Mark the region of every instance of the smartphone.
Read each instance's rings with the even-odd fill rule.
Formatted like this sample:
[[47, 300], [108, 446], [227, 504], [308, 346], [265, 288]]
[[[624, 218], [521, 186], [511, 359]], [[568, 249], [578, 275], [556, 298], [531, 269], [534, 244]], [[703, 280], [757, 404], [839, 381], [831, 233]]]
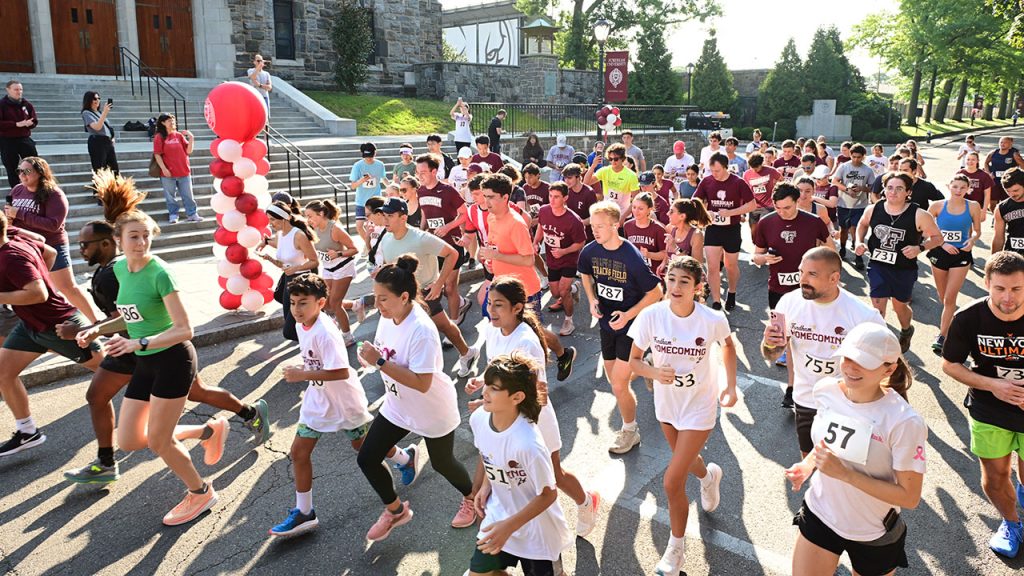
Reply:
[[11, 195], [7, 195], [5, 200], [7, 205], [12, 205], [13, 203], [13, 196]]
[[108, 98], [107, 100], [107, 104], [110, 105], [114, 104], [113, 103], [113, 99], [112, 98]]
[[776, 249], [770, 246], [767, 250], [767, 254], [774, 256], [778, 256], [778, 253]]
[[785, 338], [786, 334], [786, 319], [784, 314], [776, 311], [771, 311], [770, 316], [770, 325], [776, 328]]

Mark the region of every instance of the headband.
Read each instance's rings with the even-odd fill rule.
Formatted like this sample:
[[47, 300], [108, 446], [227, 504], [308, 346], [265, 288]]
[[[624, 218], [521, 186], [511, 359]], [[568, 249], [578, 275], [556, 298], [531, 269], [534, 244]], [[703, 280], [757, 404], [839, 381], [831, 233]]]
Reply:
[[268, 214], [273, 216], [278, 219], [285, 220], [290, 220], [291, 215], [283, 209], [278, 206], [271, 204], [266, 210]]
[[404, 148], [400, 148], [400, 154], [406, 154], [411, 155], [413, 154], [413, 150], [412, 148], [408, 148], [402, 147]]

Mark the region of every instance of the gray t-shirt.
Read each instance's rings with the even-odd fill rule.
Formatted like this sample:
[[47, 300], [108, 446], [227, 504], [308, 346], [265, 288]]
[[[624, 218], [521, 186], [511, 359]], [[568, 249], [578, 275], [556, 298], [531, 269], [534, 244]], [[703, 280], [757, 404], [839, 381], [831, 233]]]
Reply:
[[[271, 83], [271, 76], [269, 72], [263, 69], [257, 76], [257, 81], [262, 85], [266, 85]], [[256, 87], [256, 89], [260, 91], [264, 98], [268, 97], [269, 93], [267, 90], [261, 87]], [[247, 70], [246, 75], [250, 78], [255, 71], [255, 68], [251, 68]]]
[[865, 189], [858, 195], [851, 194], [846, 191], [840, 190], [838, 195], [840, 202], [839, 206], [846, 208], [859, 208], [866, 207], [869, 203], [868, 193], [876, 177], [870, 166], [864, 162], [858, 167], [853, 166], [852, 161], [847, 161], [840, 165], [833, 176], [847, 186], [859, 186]]
[[641, 164], [645, 159], [643, 151], [639, 147], [634, 144], [627, 148], [626, 153], [628, 156], [632, 157], [636, 164], [638, 170], [641, 170]]
[[400, 241], [392, 234], [386, 234], [381, 241], [377, 254], [377, 261], [380, 265], [396, 262], [399, 257], [404, 254], [413, 254], [419, 261], [415, 274], [417, 282], [421, 288], [425, 288], [437, 280], [439, 275], [438, 258], [447, 244], [444, 240], [432, 234], [416, 228], [410, 228]]
[[85, 130], [90, 136], [94, 135], [105, 136], [113, 138], [114, 134], [113, 131], [108, 122], [105, 121], [101, 129], [97, 131], [92, 128], [91, 124], [100, 120], [101, 114], [91, 110], [83, 110], [81, 113]]

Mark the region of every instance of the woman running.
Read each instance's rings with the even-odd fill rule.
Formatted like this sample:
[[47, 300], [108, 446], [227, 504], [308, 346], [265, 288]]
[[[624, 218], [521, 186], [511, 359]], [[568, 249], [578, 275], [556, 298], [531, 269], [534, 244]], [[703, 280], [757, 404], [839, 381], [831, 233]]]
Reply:
[[[704, 229], [711, 224], [711, 217], [702, 203], [685, 198], [680, 198], [674, 202], [669, 212], [670, 223], [666, 230], [666, 251], [671, 255], [683, 255], [692, 257], [703, 265]], [[663, 264], [659, 274], [664, 277], [664, 267], [670, 259], [666, 259]]]
[[980, 167], [980, 157], [978, 152], [974, 151], [969, 151], [964, 158], [965, 164], [957, 173], [964, 175], [969, 179], [970, 185], [970, 190], [967, 198], [980, 204], [983, 207], [982, 216], [984, 220], [988, 208], [991, 204], [991, 197], [994, 181], [991, 176]]
[[327, 310], [332, 313], [340, 329], [346, 346], [349, 347], [355, 344], [348, 317], [343, 305], [345, 297], [356, 272], [355, 257], [359, 252], [350, 236], [338, 221], [340, 210], [331, 200], [317, 200], [305, 205], [305, 215], [317, 238], [313, 245], [322, 267], [321, 277], [327, 283], [329, 296]]
[[[688, 519], [689, 502], [685, 490], [687, 476], [691, 473], [700, 479], [701, 506], [705, 512], [712, 512], [719, 506], [722, 469], [715, 463], [706, 464], [700, 454], [716, 424], [718, 407], [730, 407], [736, 404], [737, 356], [728, 321], [722, 313], [694, 301], [704, 277], [703, 267], [695, 258], [675, 255], [668, 263], [665, 278], [667, 298], [641, 311], [628, 332], [633, 341], [630, 357], [630, 368], [640, 376], [655, 380], [654, 391], [655, 413], [673, 455], [662, 482], [668, 499], [671, 532], [667, 549], [654, 571], [658, 575], [676, 576], [683, 567], [685, 554], [684, 535]], [[719, 368], [723, 363], [727, 381], [723, 390], [718, 381]], [[721, 355], [717, 358], [711, 357], [713, 344], [719, 344]], [[651, 363], [644, 361], [644, 353], [649, 349], [652, 355]]]
[[282, 272], [273, 296], [282, 306], [284, 318], [283, 335], [287, 340], [298, 341], [294, 318], [291, 316], [287, 287], [288, 283], [297, 276], [317, 269], [318, 259], [314, 244], [317, 240], [317, 236], [302, 217], [292, 210], [287, 203], [276, 201], [266, 209], [272, 231], [276, 232], [276, 236], [264, 238], [263, 247], [268, 245], [276, 247], [276, 257], [271, 257], [260, 251], [255, 252], [258, 256], [280, 268]]
[[472, 481], [466, 469], [454, 456], [454, 438], [460, 419], [454, 384], [445, 372], [438, 330], [423, 306], [418, 303], [420, 291], [414, 274], [419, 262], [414, 256], [407, 254], [379, 269], [374, 280], [373, 290], [380, 317], [373, 344], [363, 342], [357, 353], [362, 363], [380, 369], [385, 391], [383, 403], [360, 448], [357, 461], [364, 474], [385, 505], [385, 509], [366, 535], [367, 540], [378, 541], [387, 538], [393, 529], [409, 522], [414, 514], [408, 502], [398, 499], [389, 470], [381, 465], [391, 448], [412, 432], [424, 438], [432, 467], [449, 481], [462, 495], [459, 509], [451, 523], [453, 528], [464, 528], [474, 525], [476, 518], [472, 498]]
[[409, 226], [415, 228], [420, 228], [422, 224], [422, 214], [419, 203], [418, 190], [420, 186], [419, 180], [414, 176], [409, 175], [404, 177], [400, 183], [400, 192], [399, 197], [406, 201], [409, 210], [408, 221]]
[[665, 204], [670, 204], [678, 195], [674, 182], [670, 179], [665, 179], [665, 170], [663, 165], [659, 164], [655, 164], [651, 170], [655, 176], [655, 190], [660, 197], [665, 200]]
[[940, 357], [947, 332], [957, 305], [957, 298], [973, 262], [972, 249], [981, 236], [981, 227], [984, 217], [984, 208], [978, 203], [966, 198], [970, 191], [971, 182], [968, 176], [958, 173], [949, 183], [950, 196], [946, 201], [932, 203], [928, 210], [935, 219], [945, 243], [927, 252], [927, 257], [931, 263], [938, 294], [943, 306], [941, 316], [939, 333], [932, 345], [932, 350]]
[[912, 373], [901, 353], [897, 337], [884, 325], [862, 323], [851, 330], [835, 354], [841, 358], [839, 377], [825, 377], [813, 387], [817, 411], [810, 431], [816, 447], [801, 461], [784, 471], [796, 491], [810, 478], [803, 504], [792, 523], [800, 528], [792, 559], [792, 574], [834, 574], [841, 554], [847, 551], [855, 574], [893, 574], [897, 567], [908, 567], [905, 545], [907, 527], [900, 516], [901, 508], [914, 508], [919, 504], [926, 463], [927, 426], [905, 400], [905, 395], [912, 382]]
[[655, 273], [666, 258], [666, 232], [664, 226], [653, 218], [655, 206], [655, 199], [651, 193], [643, 192], [634, 197], [631, 205], [633, 218], [623, 223], [623, 232], [625, 237], [638, 248], [651, 270]]
[[691, 198], [700, 182], [699, 173], [699, 169], [696, 165], [687, 166], [685, 173], [686, 179], [680, 185], [678, 192], [679, 198]]

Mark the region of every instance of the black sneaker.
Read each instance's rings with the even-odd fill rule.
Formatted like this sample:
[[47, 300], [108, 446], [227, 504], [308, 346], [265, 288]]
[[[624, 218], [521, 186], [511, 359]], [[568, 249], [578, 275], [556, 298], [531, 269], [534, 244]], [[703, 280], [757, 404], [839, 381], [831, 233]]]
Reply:
[[853, 263], [854, 268], [859, 271], [864, 271], [865, 267], [862, 256], [855, 256]]
[[467, 261], [466, 267], [468, 270], [472, 270], [476, 268], [477, 266], [477, 262], [475, 259], [471, 258]]
[[571, 375], [576, 354], [576, 349], [573, 347], [567, 347], [562, 355], [557, 360], [557, 373], [556, 377], [558, 381], [564, 381]]
[[722, 310], [722, 305], [720, 301], [716, 301], [711, 304], [711, 308], [714, 310], [718, 311]]
[[37, 428], [35, 432], [31, 434], [24, 433], [20, 431], [16, 431], [12, 436], [10, 440], [0, 446], [0, 457], [9, 456], [42, 444], [46, 441], [46, 436], [42, 434], [41, 429]]
[[901, 329], [899, 336], [899, 343], [901, 347], [901, 351], [905, 353], [910, 349], [912, 337], [915, 331], [915, 327], [912, 325], [905, 329]]
[[840, 247], [839, 252], [841, 259], [845, 259], [847, 252], [845, 245], [844, 245]]
[[932, 350], [936, 355], [941, 357], [944, 344], [945, 337], [941, 335], [938, 335], [935, 340], [932, 344]]
[[787, 387], [785, 391], [784, 397], [781, 402], [781, 407], [788, 409], [794, 409], [795, 406], [793, 398], [793, 388]]
[[726, 311], [731, 311], [735, 309], [736, 305], [736, 293], [732, 292], [728, 292], [725, 308]]
[[455, 322], [456, 326], [461, 326], [465, 319], [467, 311], [471, 308], [473, 301], [469, 298], [462, 298], [459, 310], [459, 314]]

